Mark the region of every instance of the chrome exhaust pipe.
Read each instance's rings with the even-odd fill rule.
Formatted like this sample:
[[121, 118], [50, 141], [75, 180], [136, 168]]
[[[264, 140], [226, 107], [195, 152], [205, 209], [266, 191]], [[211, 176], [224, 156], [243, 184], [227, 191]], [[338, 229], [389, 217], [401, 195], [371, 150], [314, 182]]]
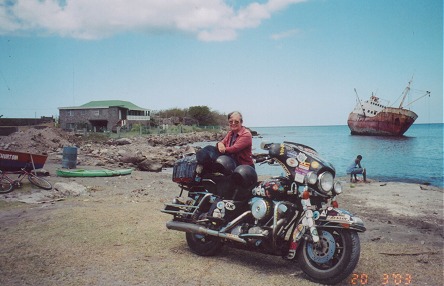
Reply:
[[170, 221], [166, 223], [166, 227], [169, 229], [198, 234], [208, 235], [222, 238], [231, 240], [245, 244], [248, 242], [236, 235], [234, 235], [230, 233], [225, 233], [209, 229], [205, 227], [197, 225], [190, 223], [180, 222], [174, 221]]

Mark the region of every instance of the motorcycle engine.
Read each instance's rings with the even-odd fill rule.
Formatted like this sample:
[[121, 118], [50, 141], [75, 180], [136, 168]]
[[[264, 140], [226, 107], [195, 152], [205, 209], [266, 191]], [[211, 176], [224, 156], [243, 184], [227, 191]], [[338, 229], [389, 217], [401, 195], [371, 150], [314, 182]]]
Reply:
[[236, 235], [246, 234], [253, 235], [260, 234], [264, 235], [268, 235], [268, 230], [266, 230], [259, 226], [252, 226], [250, 227], [247, 223], [246, 225], [238, 226], [232, 229], [231, 234]]
[[275, 178], [271, 178], [264, 181], [259, 184], [259, 185], [252, 189], [253, 196], [255, 196], [272, 199], [273, 200], [281, 200], [285, 199], [289, 196], [295, 195], [294, 187], [294, 183], [290, 181], [287, 177], [279, 177]]

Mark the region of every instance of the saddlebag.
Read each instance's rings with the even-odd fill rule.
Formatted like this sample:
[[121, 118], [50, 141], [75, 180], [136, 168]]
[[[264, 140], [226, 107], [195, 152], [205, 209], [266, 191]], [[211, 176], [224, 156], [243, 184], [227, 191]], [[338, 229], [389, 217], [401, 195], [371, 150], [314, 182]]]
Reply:
[[192, 183], [196, 181], [196, 172], [197, 164], [196, 155], [191, 155], [180, 159], [175, 162], [173, 169], [173, 175], [172, 180], [177, 183], [184, 184], [188, 184]]

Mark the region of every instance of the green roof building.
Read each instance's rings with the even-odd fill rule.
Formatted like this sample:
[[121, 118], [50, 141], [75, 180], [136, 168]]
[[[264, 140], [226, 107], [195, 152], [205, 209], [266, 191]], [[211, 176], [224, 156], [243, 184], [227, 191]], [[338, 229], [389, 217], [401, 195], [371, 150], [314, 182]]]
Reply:
[[80, 107], [85, 108], [103, 108], [116, 107], [120, 107], [125, 108], [129, 110], [134, 110], [145, 111], [146, 109], [140, 107], [132, 103], [127, 101], [117, 100], [106, 100], [104, 101], [92, 101], [80, 106]]
[[65, 130], [74, 130], [85, 129], [93, 131], [113, 131], [123, 127], [131, 128], [132, 124], [136, 123], [149, 126], [151, 111], [140, 107], [128, 101], [116, 100], [104, 100], [102, 101], [92, 101], [80, 106], [63, 107], [59, 107], [59, 119], [61, 128]]

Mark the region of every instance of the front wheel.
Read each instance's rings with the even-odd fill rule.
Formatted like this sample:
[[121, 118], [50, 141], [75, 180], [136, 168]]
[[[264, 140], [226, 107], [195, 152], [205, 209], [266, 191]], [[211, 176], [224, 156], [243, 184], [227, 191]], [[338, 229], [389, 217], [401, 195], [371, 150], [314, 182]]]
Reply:
[[191, 233], [186, 232], [186, 237], [187, 243], [193, 253], [203, 256], [212, 256], [218, 254], [223, 245], [222, 241], [218, 237], [199, 234]]
[[302, 271], [309, 276], [311, 280], [318, 283], [331, 285], [339, 283], [350, 275], [354, 270], [359, 260], [360, 254], [360, 244], [359, 237], [356, 231], [341, 229], [323, 229], [319, 231], [320, 242], [316, 243], [305, 241], [301, 244], [297, 254], [297, 260]]
[[37, 176], [33, 174], [29, 174], [28, 176], [28, 180], [34, 185], [43, 189], [47, 190], [51, 190], [52, 188], [52, 186], [50, 182], [49, 182], [45, 179]]
[[0, 181], [0, 193], [7, 193], [11, 192], [14, 188], [13, 184], [11, 182], [4, 178], [1, 178]]

